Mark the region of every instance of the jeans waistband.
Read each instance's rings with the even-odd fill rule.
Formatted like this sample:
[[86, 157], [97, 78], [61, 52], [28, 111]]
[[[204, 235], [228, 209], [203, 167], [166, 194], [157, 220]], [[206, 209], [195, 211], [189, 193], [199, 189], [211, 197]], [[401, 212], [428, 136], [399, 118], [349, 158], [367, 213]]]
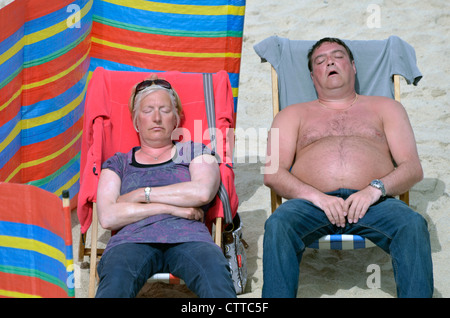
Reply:
[[352, 194], [356, 192], [358, 192], [358, 190], [343, 188], [339, 188], [341, 189], [333, 190], [335, 191], [326, 192], [326, 194], [335, 196], [339, 197], [346, 198]]

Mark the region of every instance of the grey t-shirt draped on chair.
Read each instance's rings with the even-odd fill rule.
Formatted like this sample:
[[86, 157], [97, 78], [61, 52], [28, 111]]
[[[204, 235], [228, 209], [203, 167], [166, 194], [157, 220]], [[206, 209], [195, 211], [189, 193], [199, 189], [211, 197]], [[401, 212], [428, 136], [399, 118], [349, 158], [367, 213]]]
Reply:
[[[392, 77], [397, 74], [403, 76], [409, 84], [417, 85], [422, 76], [416, 64], [416, 57], [414, 48], [406, 42], [396, 36], [391, 36], [386, 40], [343, 40], [351, 50], [353, 54], [357, 71], [355, 87], [357, 93], [364, 95], [394, 97], [394, 92], [392, 82]], [[292, 40], [272, 35], [254, 46], [255, 51], [263, 61], [269, 62], [275, 69], [278, 75], [278, 84], [280, 104], [280, 110], [289, 105], [301, 102], [305, 102], [317, 99], [317, 95], [311, 79], [308, 67], [307, 53], [316, 41]]]

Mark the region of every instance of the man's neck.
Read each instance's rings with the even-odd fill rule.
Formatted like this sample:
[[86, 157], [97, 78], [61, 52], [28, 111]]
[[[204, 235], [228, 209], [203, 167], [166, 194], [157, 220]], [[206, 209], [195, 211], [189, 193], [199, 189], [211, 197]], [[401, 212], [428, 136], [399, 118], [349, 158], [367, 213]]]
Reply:
[[318, 98], [321, 102], [336, 103], [346, 103], [350, 101], [351, 102], [355, 97], [356, 93], [354, 89], [342, 90], [344, 89], [336, 89], [332, 90], [329, 90], [318, 93]]
[[323, 95], [319, 96], [317, 102], [322, 106], [329, 109], [344, 110], [345, 110], [351, 107], [357, 102], [358, 96], [355, 91], [353, 91], [349, 93], [344, 95], [327, 95], [323, 96]]

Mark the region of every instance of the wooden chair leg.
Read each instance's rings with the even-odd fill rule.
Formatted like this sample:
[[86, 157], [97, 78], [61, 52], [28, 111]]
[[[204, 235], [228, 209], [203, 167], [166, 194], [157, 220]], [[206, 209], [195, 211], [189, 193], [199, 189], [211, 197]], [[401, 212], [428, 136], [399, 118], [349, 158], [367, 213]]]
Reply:
[[90, 265], [90, 273], [89, 286], [89, 290], [88, 294], [89, 298], [94, 298], [95, 296], [96, 280], [97, 268], [97, 251], [98, 229], [98, 220], [97, 213], [96, 204], [94, 204], [93, 209], [93, 216], [91, 228], [91, 242]]
[[216, 218], [215, 231], [215, 236], [214, 240], [216, 244], [220, 247], [222, 247], [222, 218], [218, 218], [220, 217]]
[[406, 203], [408, 206], [409, 204], [409, 191], [405, 193], [404, 193], [399, 196], [399, 199]]
[[271, 189], [270, 188], [271, 200], [271, 209], [272, 213], [280, 206], [282, 202], [282, 198], [275, 193], [276, 192]]
[[79, 245], [78, 254], [78, 260], [79, 262], [83, 262], [84, 260], [84, 256], [87, 255], [86, 250], [86, 234], [84, 233], [80, 233]]

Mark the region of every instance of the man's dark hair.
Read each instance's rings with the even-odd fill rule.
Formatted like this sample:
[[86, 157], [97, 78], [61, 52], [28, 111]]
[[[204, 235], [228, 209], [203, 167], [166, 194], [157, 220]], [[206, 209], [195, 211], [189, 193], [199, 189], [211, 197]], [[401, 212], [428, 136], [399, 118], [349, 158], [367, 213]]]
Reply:
[[312, 72], [312, 62], [311, 58], [315, 50], [319, 47], [325, 42], [336, 43], [344, 47], [348, 54], [351, 61], [355, 60], [351, 51], [347, 45], [341, 40], [337, 38], [335, 38], [325, 37], [318, 41], [313, 45], [309, 51], [307, 56], [308, 60], [308, 67], [310, 72]]

